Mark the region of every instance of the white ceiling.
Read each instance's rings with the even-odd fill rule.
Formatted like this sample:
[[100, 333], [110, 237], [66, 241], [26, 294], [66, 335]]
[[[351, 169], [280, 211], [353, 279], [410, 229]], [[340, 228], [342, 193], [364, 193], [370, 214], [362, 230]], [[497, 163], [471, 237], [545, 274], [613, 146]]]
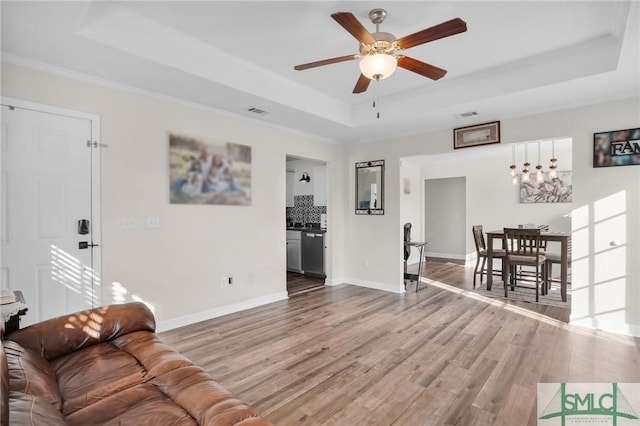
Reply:
[[[640, 2], [603, 1], [491, 1], [391, 1], [384, 3], [365, 1], [233, 1], [47, 2], [1, 1], [2, 61], [49, 69], [70, 71], [257, 120], [335, 142], [364, 142], [497, 120], [626, 97], [640, 96]], [[335, 11], [351, 11], [371, 33], [376, 28], [368, 19], [369, 10], [383, 6], [389, 15], [379, 29], [400, 37], [457, 17], [467, 22], [467, 32], [405, 50], [404, 54], [448, 70], [447, 76], [435, 82], [403, 69], [379, 83], [372, 83], [365, 94], [351, 94], [359, 74], [357, 60], [296, 72], [294, 65], [358, 52], [358, 42], [329, 16]], [[377, 119], [372, 103], [376, 89], [381, 118]], [[455, 115], [476, 110], [478, 116], [462, 119]], [[252, 106], [269, 112], [258, 116], [246, 110]]]

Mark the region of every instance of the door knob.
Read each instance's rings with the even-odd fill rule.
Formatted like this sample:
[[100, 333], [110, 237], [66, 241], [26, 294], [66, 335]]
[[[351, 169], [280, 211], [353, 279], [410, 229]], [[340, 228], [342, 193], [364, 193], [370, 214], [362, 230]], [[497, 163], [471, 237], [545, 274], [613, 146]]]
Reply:
[[96, 247], [100, 245], [92, 243], [90, 244], [86, 241], [82, 241], [78, 243], [78, 248], [81, 249], [86, 249], [89, 247]]

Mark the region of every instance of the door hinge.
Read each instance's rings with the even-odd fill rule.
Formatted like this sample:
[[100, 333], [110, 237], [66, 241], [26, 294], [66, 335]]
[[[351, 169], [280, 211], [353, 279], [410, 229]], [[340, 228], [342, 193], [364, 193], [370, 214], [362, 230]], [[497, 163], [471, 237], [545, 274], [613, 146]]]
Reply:
[[92, 148], [90, 147], [97, 148], [105, 148], [109, 146], [106, 144], [99, 143], [96, 141], [91, 142], [93, 141], [88, 140], [87, 143], [87, 147]]

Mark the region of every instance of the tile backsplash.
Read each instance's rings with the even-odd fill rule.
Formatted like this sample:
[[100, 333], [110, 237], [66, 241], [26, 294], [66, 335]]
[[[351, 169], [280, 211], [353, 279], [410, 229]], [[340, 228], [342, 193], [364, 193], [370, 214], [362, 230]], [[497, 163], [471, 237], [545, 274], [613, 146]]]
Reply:
[[294, 196], [294, 207], [287, 207], [286, 210], [287, 222], [307, 224], [314, 223], [320, 223], [320, 215], [327, 212], [326, 206], [314, 206], [313, 201], [313, 195], [300, 195], [298, 196]]

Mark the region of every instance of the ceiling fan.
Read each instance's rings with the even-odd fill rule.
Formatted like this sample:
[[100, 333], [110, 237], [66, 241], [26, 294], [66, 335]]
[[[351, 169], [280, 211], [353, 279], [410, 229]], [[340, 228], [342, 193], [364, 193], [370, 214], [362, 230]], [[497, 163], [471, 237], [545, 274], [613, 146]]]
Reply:
[[398, 53], [405, 49], [467, 31], [466, 22], [459, 18], [453, 19], [406, 36], [396, 39], [393, 34], [379, 31], [379, 26], [384, 20], [387, 14], [386, 10], [377, 8], [372, 10], [369, 14], [370, 21], [376, 25], [376, 32], [372, 34], [364, 27], [351, 12], [338, 12], [331, 14], [332, 18], [360, 42], [359, 54], [353, 54], [312, 62], [295, 66], [294, 69], [299, 71], [307, 69], [356, 59], [360, 59], [360, 68], [361, 74], [354, 88], [352, 93], [361, 93], [366, 91], [371, 80], [381, 80], [391, 75], [397, 67], [403, 68], [428, 78], [435, 80], [442, 78], [447, 71], [432, 65]]

